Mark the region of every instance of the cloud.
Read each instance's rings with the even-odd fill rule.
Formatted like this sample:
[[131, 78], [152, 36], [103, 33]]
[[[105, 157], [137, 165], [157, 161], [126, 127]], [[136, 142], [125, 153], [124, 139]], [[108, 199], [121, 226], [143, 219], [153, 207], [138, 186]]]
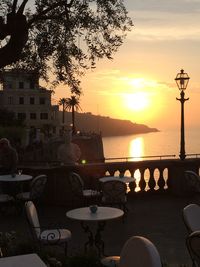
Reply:
[[200, 19], [199, 21], [200, 12], [196, 13], [189, 13], [185, 14], [179, 13], [178, 14], [165, 11], [165, 15], [159, 11], [138, 11], [138, 10], [134, 12], [130, 12], [133, 21], [135, 26], [131, 32], [129, 33], [127, 38], [132, 39], [135, 41], [160, 41], [183, 40], [195, 40], [200, 41]]
[[128, 10], [137, 11], [145, 11], [153, 12], [157, 11], [162, 12], [167, 12], [179, 14], [184, 13], [198, 13], [200, 9], [200, 1], [198, 0], [133, 0], [125, 0], [125, 4]]

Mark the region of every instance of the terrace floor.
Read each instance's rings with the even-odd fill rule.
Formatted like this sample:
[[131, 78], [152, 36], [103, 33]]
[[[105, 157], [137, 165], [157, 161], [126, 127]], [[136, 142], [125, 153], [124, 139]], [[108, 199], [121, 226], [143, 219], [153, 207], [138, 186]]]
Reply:
[[[185, 226], [182, 219], [182, 210], [187, 204], [196, 202], [194, 198], [173, 196], [166, 194], [155, 195], [131, 198], [128, 203], [129, 212], [127, 217], [124, 222], [121, 219], [107, 222], [105, 229], [102, 235], [105, 242], [105, 252], [109, 255], [118, 255], [120, 252], [123, 245], [128, 238], [134, 235], [140, 235], [148, 238], [155, 244], [160, 254], [162, 261], [171, 264], [189, 264], [186, 266], [191, 266], [191, 261], [185, 245], [185, 238], [187, 234]], [[72, 238], [69, 244], [69, 255], [83, 250], [84, 244], [87, 239], [87, 235], [83, 231], [79, 222], [73, 221], [65, 217], [66, 211], [70, 208], [63, 207], [41, 206], [39, 209], [39, 216], [42, 224], [48, 225], [52, 223], [57, 223], [71, 230], [72, 234]], [[26, 236], [29, 237], [28, 227], [24, 215], [10, 213], [5, 216], [1, 216], [0, 221], [0, 231], [18, 231]]]

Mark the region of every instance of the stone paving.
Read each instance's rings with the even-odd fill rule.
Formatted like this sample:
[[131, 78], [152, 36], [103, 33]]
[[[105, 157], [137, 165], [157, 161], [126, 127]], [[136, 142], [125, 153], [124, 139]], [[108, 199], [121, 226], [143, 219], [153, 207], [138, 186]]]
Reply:
[[[195, 203], [194, 198], [184, 197], [178, 197], [167, 194], [163, 195], [155, 195], [131, 198], [128, 203], [129, 212], [127, 217], [123, 220], [121, 219], [107, 222], [105, 229], [102, 235], [105, 245], [105, 253], [108, 255], [118, 255], [120, 252], [123, 245], [127, 239], [133, 235], [140, 235], [148, 238], [155, 244], [160, 254], [162, 261], [169, 264], [187, 264], [187, 266], [191, 266], [191, 261], [185, 245], [185, 238], [187, 234], [185, 226], [182, 219], [182, 210], [188, 203]], [[64, 207], [52, 207], [42, 205], [39, 209], [39, 216], [42, 224], [49, 224], [56, 223], [71, 230], [72, 234], [72, 239], [69, 244], [69, 255], [77, 252], [83, 250], [84, 244], [88, 237], [81, 227], [80, 223], [66, 218], [65, 214], [68, 208]], [[25, 216], [23, 213], [22, 215], [9, 213], [5, 216], [1, 215], [0, 224], [0, 231], [10, 231], [12, 230], [21, 232], [28, 238], [29, 234]]]

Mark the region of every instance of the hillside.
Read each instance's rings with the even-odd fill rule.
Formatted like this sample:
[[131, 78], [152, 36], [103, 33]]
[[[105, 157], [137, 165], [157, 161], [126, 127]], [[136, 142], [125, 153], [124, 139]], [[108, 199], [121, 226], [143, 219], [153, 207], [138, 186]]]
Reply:
[[[132, 121], [126, 120], [115, 119], [108, 117], [106, 117], [98, 115], [94, 115], [90, 113], [76, 113], [75, 116], [75, 124], [78, 130], [82, 132], [91, 132], [100, 133], [101, 131], [102, 136], [117, 136], [143, 133], [156, 132], [159, 130], [155, 128], [151, 128], [143, 124], [138, 124], [130, 122]], [[71, 124], [71, 113], [69, 112], [65, 112], [65, 123], [67, 124]], [[60, 112], [60, 121], [62, 117], [62, 112]]]

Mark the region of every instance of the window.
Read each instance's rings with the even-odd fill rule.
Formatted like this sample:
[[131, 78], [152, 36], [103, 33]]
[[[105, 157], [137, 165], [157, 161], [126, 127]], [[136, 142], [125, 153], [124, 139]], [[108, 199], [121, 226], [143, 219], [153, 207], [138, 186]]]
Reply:
[[30, 97], [30, 104], [33, 105], [35, 104], [35, 98], [34, 97]]
[[48, 113], [41, 113], [40, 115], [40, 119], [43, 120], [47, 120], [48, 118]]
[[42, 106], [43, 105], [45, 104], [45, 98], [44, 97], [40, 97], [39, 102]]
[[36, 120], [36, 113], [30, 113], [30, 119], [32, 120]]
[[32, 81], [30, 81], [29, 86], [30, 89], [34, 89], [35, 87], [35, 83]]
[[9, 97], [8, 98], [8, 104], [10, 105], [14, 104], [13, 97], [11, 96]]
[[24, 97], [19, 97], [19, 104], [23, 105], [24, 103]]
[[22, 120], [26, 119], [26, 113], [18, 113], [18, 119]]
[[6, 84], [6, 88], [11, 89], [12, 89], [12, 82], [7, 82]]
[[24, 82], [19, 82], [19, 89], [24, 89]]

